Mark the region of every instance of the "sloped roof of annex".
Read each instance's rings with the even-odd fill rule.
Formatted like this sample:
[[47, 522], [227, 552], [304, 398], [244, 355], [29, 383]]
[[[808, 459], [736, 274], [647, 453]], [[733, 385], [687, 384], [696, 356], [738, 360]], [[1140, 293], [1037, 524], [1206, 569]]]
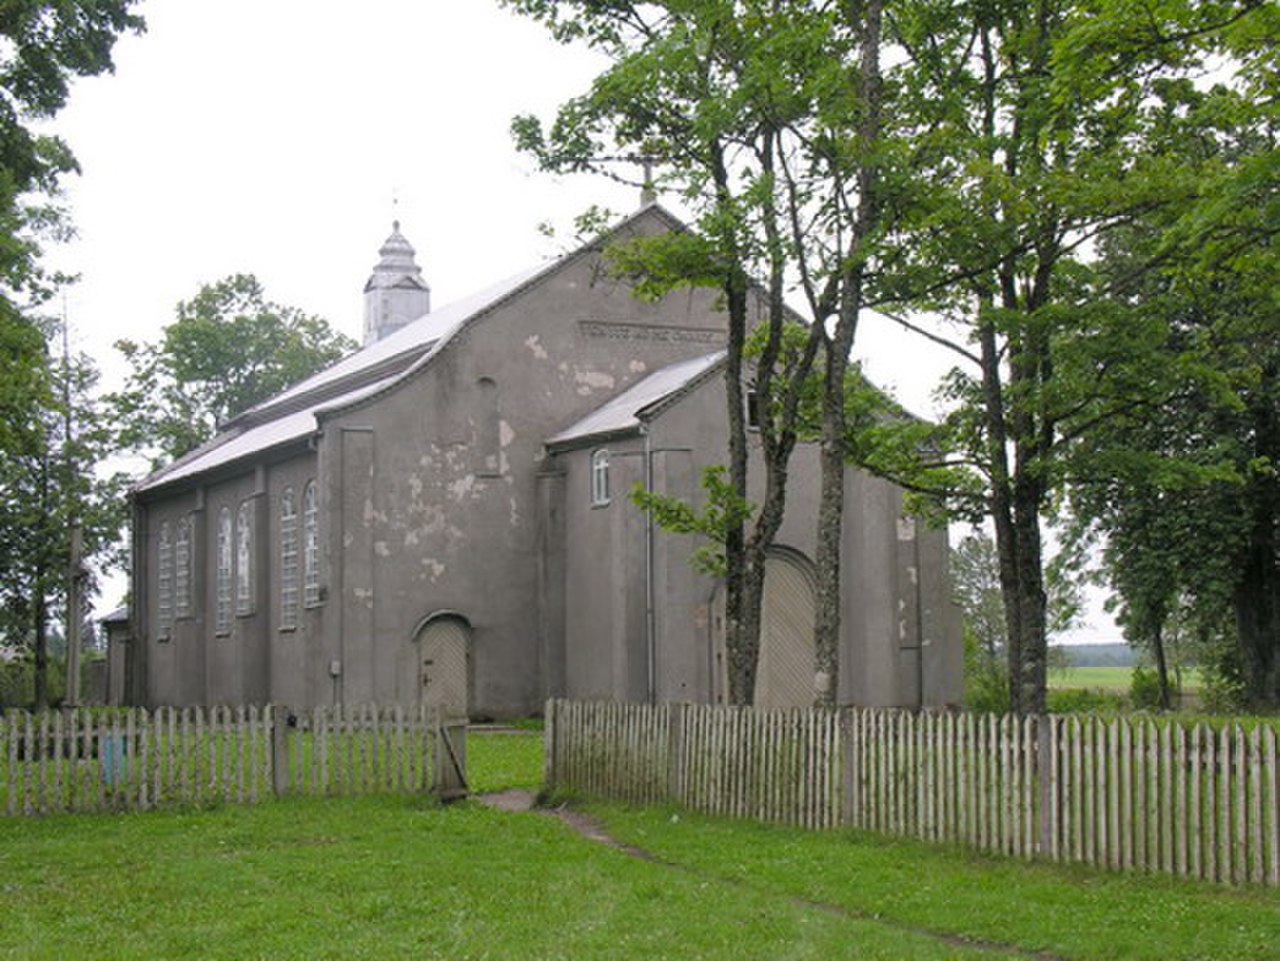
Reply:
[[651, 203], [592, 241], [556, 259], [531, 267], [468, 297], [431, 312], [231, 419], [214, 438], [138, 481], [132, 490], [137, 496], [211, 472], [227, 469], [250, 457], [308, 439], [318, 431], [322, 417], [343, 411], [384, 393], [421, 370], [465, 328], [506, 303], [537, 282], [599, 249], [646, 215], [655, 215], [671, 229], [687, 229], [679, 220], [659, 205]]
[[720, 350], [715, 352], [671, 364], [652, 373], [570, 426], [546, 439], [545, 446], [553, 452], [576, 448], [638, 433], [645, 422], [724, 368], [726, 351]]

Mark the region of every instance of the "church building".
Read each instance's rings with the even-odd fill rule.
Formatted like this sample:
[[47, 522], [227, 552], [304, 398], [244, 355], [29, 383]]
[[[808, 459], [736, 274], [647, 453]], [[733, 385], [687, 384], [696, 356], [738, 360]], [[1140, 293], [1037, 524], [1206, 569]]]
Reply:
[[[694, 537], [663, 532], [629, 498], [635, 485], [697, 501], [703, 468], [728, 462], [722, 367], [727, 322], [712, 291], [681, 291], [647, 303], [601, 265], [601, 250], [611, 239], [684, 228], [668, 212], [651, 203], [600, 240], [436, 311], [413, 250], [396, 224], [365, 287], [364, 348], [234, 419], [213, 440], [145, 478], [134, 487], [133, 599], [122, 699], [145, 705], [283, 704], [298, 708], [340, 703], [437, 705], [478, 718], [536, 714], [549, 696], [640, 701], [724, 701], [727, 693], [722, 586], [691, 567]], [[900, 489], [851, 467], [846, 476], [839, 702], [910, 707], [956, 705], [962, 696], [962, 648], [958, 613], [949, 596], [946, 536], [905, 516]], [[813, 699], [813, 558], [818, 495], [818, 451], [802, 443], [793, 458], [786, 518], [767, 565], [757, 704], [809, 705]]]

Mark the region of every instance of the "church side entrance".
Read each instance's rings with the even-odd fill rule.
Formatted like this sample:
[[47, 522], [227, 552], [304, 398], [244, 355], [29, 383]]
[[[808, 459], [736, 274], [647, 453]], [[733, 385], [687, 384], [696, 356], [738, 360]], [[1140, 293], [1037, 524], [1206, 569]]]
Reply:
[[441, 617], [429, 621], [419, 634], [420, 702], [429, 709], [443, 708], [448, 717], [466, 717], [468, 713], [468, 665], [470, 642], [470, 629], [466, 622], [456, 617]]
[[[796, 552], [782, 549], [771, 551], [767, 559], [762, 601], [760, 649], [754, 695], [754, 704], [760, 708], [807, 707], [814, 702], [815, 658], [813, 640], [815, 613], [815, 595], [812, 577], [807, 560]], [[724, 590], [719, 587], [712, 601], [713, 654], [715, 685], [713, 700], [718, 703], [727, 702], [728, 678], [724, 631]]]

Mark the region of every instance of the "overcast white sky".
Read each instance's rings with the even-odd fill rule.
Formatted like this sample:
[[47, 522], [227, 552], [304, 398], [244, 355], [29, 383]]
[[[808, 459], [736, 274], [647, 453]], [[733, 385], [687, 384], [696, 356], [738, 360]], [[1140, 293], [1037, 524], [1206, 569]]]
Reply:
[[[68, 141], [84, 172], [66, 181], [66, 202], [79, 233], [75, 242], [49, 252], [49, 262], [82, 278], [66, 295], [74, 343], [94, 356], [111, 382], [123, 370], [112, 345], [117, 339], [152, 340], [201, 285], [240, 271], [257, 275], [270, 299], [319, 315], [355, 339], [360, 337], [363, 285], [395, 218], [414, 247], [439, 307], [561, 251], [571, 236], [571, 218], [593, 203], [624, 213], [638, 205], [638, 193], [598, 177], [554, 178], [540, 173], [512, 148], [509, 120], [523, 111], [549, 117], [558, 103], [585, 88], [602, 64], [587, 52], [552, 44], [541, 28], [498, 7], [497, 0], [365, 0], [358, 4], [316, 0], [148, 0], [139, 7], [149, 29], [116, 45], [116, 73], [81, 81], [50, 129]], [[930, 387], [949, 363], [914, 341], [869, 323], [859, 332], [859, 353], [875, 381], [898, 389], [904, 402], [920, 413], [931, 413]], [[544, 220], [558, 226], [562, 240], [547, 240], [536, 228]]]

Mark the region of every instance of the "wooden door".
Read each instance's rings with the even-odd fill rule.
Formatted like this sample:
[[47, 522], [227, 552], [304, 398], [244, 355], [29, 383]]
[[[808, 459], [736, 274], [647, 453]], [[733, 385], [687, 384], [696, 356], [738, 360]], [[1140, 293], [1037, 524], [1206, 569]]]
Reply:
[[429, 622], [419, 637], [421, 679], [421, 698], [424, 705], [431, 709], [442, 708], [450, 718], [466, 717], [468, 713], [468, 668], [470, 637], [469, 627], [464, 621], [449, 616]]

